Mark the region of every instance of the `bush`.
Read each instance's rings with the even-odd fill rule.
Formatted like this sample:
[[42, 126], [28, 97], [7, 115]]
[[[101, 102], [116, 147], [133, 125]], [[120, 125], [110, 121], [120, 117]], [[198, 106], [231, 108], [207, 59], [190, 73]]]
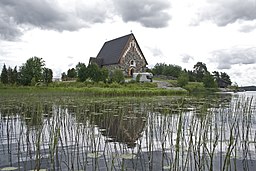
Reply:
[[185, 89], [191, 93], [204, 93], [206, 90], [203, 84], [201, 83], [195, 82], [191, 82], [184, 86]]
[[182, 87], [183, 87], [188, 84], [189, 80], [189, 77], [187, 73], [183, 72], [182, 72], [178, 78], [177, 81], [179, 86]]
[[215, 81], [213, 76], [208, 73], [204, 75], [203, 79], [203, 83], [205, 88], [217, 88], [217, 83]]
[[124, 83], [125, 82], [125, 78], [123, 72], [120, 70], [113, 70], [115, 71], [111, 73], [110, 76], [110, 82], [112, 83], [113, 82], [120, 83]]

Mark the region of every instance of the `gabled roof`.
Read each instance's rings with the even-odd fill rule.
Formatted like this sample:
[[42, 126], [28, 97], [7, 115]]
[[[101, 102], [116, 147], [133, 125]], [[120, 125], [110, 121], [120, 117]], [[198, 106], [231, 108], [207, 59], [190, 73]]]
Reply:
[[[118, 64], [121, 56], [122, 55], [127, 44], [131, 37], [134, 37], [135, 40], [138, 46], [139, 47], [139, 46], [135, 38], [133, 34], [132, 33], [106, 42], [105, 42], [103, 46], [98, 54], [96, 58], [98, 59], [102, 59], [102, 65], [107, 65]], [[141, 53], [142, 53], [141, 49], [139, 48], [140, 49]], [[147, 60], [144, 57], [145, 61]]]
[[100, 58], [90, 57], [89, 62], [89, 64], [94, 63], [95, 63], [99, 66], [101, 67], [103, 62], [103, 59]]

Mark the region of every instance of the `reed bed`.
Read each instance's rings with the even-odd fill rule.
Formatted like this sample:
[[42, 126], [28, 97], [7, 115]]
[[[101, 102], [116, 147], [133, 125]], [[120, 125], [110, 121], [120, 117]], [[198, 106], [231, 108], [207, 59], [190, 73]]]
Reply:
[[12, 95], [18, 96], [19, 95], [23, 96], [25, 94], [29, 94], [42, 96], [47, 94], [47, 96], [56, 95], [71, 95], [77, 94], [82, 95], [88, 97], [113, 97], [122, 96], [141, 97], [162, 96], [184, 95], [186, 95], [189, 93], [185, 90], [165, 89], [156, 88], [154, 87], [132, 86], [126, 85], [128, 86], [116, 87], [18, 87], [4, 88], [0, 88], [0, 90], [1, 96], [5, 96], [8, 97]]
[[111, 170], [183, 170], [187, 171], [196, 170], [253, 170], [256, 165], [256, 103], [253, 96], [215, 96], [198, 98], [177, 96], [171, 97], [139, 98], [135, 97], [93, 98], [77, 94], [58, 94], [50, 95], [46, 93], [39, 96], [22, 95], [22, 100], [18, 100], [16, 96], [4, 96], [0, 98], [0, 170]]

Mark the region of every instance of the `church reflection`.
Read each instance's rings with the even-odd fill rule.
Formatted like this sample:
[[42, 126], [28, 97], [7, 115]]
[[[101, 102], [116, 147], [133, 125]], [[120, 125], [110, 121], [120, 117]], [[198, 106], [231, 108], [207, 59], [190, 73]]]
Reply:
[[103, 114], [97, 115], [98, 114], [95, 115], [93, 120], [94, 124], [98, 126], [99, 129], [103, 136], [107, 137], [106, 142], [117, 142], [126, 144], [128, 148], [132, 148], [136, 146], [136, 142], [141, 136], [142, 138], [142, 133], [146, 125], [146, 114], [142, 112], [136, 111], [134, 107], [129, 107], [124, 109], [114, 112], [111, 110]]

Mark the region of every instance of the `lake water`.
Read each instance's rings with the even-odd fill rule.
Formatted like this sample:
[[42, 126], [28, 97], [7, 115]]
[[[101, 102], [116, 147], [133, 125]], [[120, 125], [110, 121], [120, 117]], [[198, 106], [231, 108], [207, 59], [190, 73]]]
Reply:
[[256, 92], [238, 93], [211, 95], [204, 97], [151, 97], [137, 98], [133, 97], [103, 98], [91, 98], [78, 94], [32, 94], [26, 95], [22, 94], [0, 97], [0, 169], [27, 170], [43, 169], [52, 170], [182, 170], [255, 170], [256, 164]]

